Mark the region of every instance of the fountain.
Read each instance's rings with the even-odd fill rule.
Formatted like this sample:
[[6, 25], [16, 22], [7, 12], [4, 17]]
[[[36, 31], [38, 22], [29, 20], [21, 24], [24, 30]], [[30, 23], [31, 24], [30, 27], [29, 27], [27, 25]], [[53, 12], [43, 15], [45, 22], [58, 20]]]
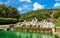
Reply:
[[16, 24], [19, 26], [21, 26], [25, 25], [27, 27], [32, 25], [33, 28], [35, 26], [36, 27], [40, 26], [40, 28], [44, 28], [48, 29], [48, 28], [52, 29], [52, 32], [55, 32], [55, 25], [51, 22], [47, 22], [46, 20], [42, 21], [39, 22], [36, 18], [32, 19], [32, 21], [28, 21], [28, 23], [25, 19], [24, 22], [20, 22]]

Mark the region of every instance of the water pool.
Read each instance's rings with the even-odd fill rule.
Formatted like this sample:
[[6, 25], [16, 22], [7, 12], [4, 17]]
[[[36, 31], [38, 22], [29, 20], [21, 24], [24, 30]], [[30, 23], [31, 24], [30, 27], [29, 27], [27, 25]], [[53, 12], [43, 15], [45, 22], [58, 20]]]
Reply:
[[7, 31], [0, 31], [0, 38], [60, 38], [56, 35], [55, 35], [44, 33], [37, 33], [29, 32], [31, 33], [23, 32], [19, 32]]

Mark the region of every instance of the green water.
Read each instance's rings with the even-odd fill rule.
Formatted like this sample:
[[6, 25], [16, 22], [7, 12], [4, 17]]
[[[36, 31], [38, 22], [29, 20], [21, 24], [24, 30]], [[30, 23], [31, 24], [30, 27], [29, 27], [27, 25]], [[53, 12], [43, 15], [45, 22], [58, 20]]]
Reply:
[[49, 34], [43, 33], [33, 33], [29, 32], [31, 33], [23, 32], [19, 32], [7, 31], [0, 31], [0, 38], [58, 38], [58, 36]]

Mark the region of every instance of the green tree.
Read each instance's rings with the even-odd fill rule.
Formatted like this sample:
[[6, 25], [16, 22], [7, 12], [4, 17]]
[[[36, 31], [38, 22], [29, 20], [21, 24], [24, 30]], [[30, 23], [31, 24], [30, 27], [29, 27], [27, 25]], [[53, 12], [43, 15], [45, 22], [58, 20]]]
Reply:
[[16, 18], [17, 20], [17, 22], [20, 17], [19, 11], [15, 8], [10, 6], [0, 5], [0, 17], [7, 18]]

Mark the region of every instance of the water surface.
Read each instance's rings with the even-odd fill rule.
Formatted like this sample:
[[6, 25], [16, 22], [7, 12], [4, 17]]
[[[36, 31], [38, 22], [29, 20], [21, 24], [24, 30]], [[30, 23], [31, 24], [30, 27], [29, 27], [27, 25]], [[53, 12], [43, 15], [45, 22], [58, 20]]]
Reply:
[[28, 32], [30, 33], [24, 32], [19, 32], [7, 31], [0, 31], [0, 38], [58, 38], [58, 36], [50, 34], [44, 33], [38, 33]]

